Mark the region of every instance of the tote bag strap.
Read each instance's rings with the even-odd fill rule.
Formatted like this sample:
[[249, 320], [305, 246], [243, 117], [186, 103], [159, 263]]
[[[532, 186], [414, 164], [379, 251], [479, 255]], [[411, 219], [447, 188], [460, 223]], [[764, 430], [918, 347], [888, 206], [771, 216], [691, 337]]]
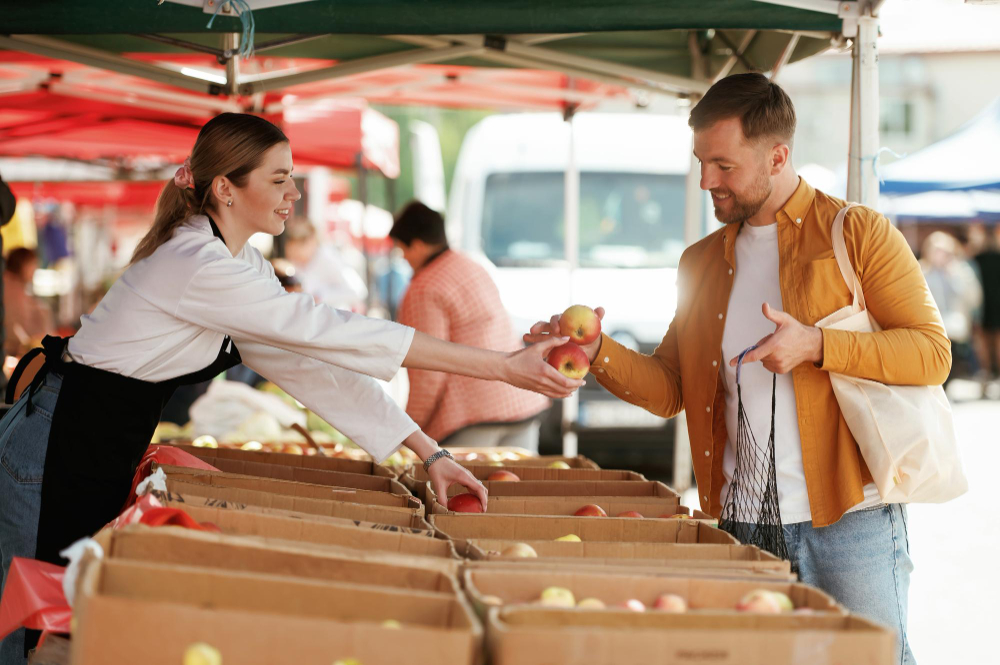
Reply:
[[840, 210], [833, 224], [831, 232], [832, 245], [837, 262], [843, 277], [854, 298], [854, 307], [860, 311], [867, 309], [861, 284], [853, 268], [848, 255], [844, 235], [844, 223], [847, 212], [858, 203], [849, 203]]

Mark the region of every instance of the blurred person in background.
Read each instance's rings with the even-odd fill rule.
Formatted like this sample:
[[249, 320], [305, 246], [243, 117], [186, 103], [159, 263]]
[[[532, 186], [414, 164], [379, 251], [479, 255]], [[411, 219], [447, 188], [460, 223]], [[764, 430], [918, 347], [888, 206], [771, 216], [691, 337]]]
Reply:
[[[6, 225], [13, 217], [16, 207], [16, 198], [8, 185], [0, 178], [0, 227]], [[3, 264], [2, 255], [3, 251], [2, 236], [0, 236], [0, 349], [5, 348], [4, 313], [4, 309], [2, 297], [3, 291], [2, 277], [3, 271]], [[5, 389], [6, 385], [6, 374], [0, 371], [0, 390]]]
[[348, 266], [338, 250], [331, 244], [320, 241], [315, 226], [308, 218], [294, 217], [287, 221], [284, 237], [284, 257], [294, 266], [296, 277], [301, 284], [303, 291], [313, 296], [318, 303], [326, 304], [338, 309], [361, 311], [368, 294], [365, 282], [357, 272]]
[[26, 350], [34, 346], [46, 335], [52, 333], [55, 329], [51, 310], [45, 303], [33, 295], [32, 288], [33, 277], [38, 265], [38, 259], [35, 251], [23, 247], [12, 250], [7, 258], [4, 271], [5, 341], [5, 351], [8, 355], [19, 356]]
[[942, 316], [947, 334], [952, 346], [953, 364], [945, 386], [957, 375], [973, 376], [979, 371], [972, 341], [973, 325], [976, 311], [982, 302], [982, 290], [974, 269], [965, 259], [961, 246], [956, 238], [948, 233], [938, 231], [930, 234], [925, 240], [922, 247], [921, 267], [928, 285]]
[[[484, 268], [466, 256], [449, 248], [442, 215], [421, 203], [410, 202], [397, 216], [389, 235], [415, 272], [399, 307], [398, 322], [442, 340], [499, 351], [515, 351], [523, 346], [501, 301], [498, 289]], [[410, 386], [407, 413], [430, 436], [451, 447], [511, 446], [524, 448], [537, 454], [540, 422], [538, 417], [550, 404], [545, 397], [510, 386], [437, 372], [411, 369], [408, 373]]]
[[982, 370], [981, 378], [984, 382], [997, 379], [1000, 375], [1000, 227], [996, 227], [987, 233], [983, 233], [983, 244], [974, 255], [973, 259], [977, 268], [982, 290], [982, 303], [981, 314], [976, 333], [979, 358]]

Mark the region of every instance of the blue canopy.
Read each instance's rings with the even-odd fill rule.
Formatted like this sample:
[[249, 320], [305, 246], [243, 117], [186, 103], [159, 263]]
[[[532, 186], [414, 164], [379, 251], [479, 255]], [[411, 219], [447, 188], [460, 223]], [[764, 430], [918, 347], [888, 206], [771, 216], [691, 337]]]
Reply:
[[888, 194], [906, 194], [932, 191], [984, 189], [1000, 189], [1000, 97], [949, 136], [879, 170], [882, 178], [881, 192]]

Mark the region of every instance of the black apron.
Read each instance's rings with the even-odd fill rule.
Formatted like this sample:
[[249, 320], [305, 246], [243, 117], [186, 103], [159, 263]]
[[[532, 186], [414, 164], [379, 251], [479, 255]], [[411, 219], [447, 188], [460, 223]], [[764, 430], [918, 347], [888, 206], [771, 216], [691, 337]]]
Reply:
[[[35, 559], [59, 565], [67, 564], [58, 553], [80, 538], [91, 536], [119, 514], [127, 500], [134, 474], [150, 443], [164, 406], [177, 386], [205, 382], [241, 363], [240, 354], [230, 338], [226, 336], [216, 360], [202, 370], [161, 382], [149, 382], [65, 360], [63, 356], [68, 339], [49, 336], [44, 339], [42, 348], [25, 355], [18, 367], [26, 366], [37, 353], [45, 352], [45, 364], [33, 378], [27, 392], [34, 392], [48, 371], [60, 373], [63, 379], [53, 416], [44, 468]], [[221, 235], [212, 220], [212, 232], [221, 239]], [[17, 369], [11, 379], [20, 375]]]

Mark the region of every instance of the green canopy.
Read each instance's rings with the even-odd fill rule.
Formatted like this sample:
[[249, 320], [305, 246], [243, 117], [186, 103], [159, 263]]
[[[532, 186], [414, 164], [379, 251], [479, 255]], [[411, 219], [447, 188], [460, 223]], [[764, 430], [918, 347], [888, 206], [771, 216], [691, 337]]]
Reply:
[[[351, 66], [331, 77], [410, 64], [436, 64], [558, 70], [568, 75], [658, 92], [701, 93], [717, 76], [751, 70], [768, 71], [822, 51], [841, 38], [842, 20], [835, 12], [839, 3], [810, 0], [827, 11], [811, 11], [782, 5], [785, 0], [317, 0], [274, 6], [276, 0], [253, 1], [256, 52], [277, 57], [327, 59]], [[219, 14], [209, 28], [210, 15], [199, 0], [138, 1], [79, 0], [62, 3], [20, 3], [4, 9], [0, 47], [97, 65], [91, 56], [95, 54], [175, 54], [205, 51], [222, 55], [223, 39], [241, 31], [240, 19]], [[247, 94], [320, 79], [310, 77], [270, 82], [262, 88], [243, 81], [239, 88], [230, 85], [228, 92]], [[218, 93], [224, 90], [201, 83], [160, 77], [161, 82]], [[96, 50], [79, 55], [80, 47]], [[857, 5], [853, 0], [839, 5]]]

